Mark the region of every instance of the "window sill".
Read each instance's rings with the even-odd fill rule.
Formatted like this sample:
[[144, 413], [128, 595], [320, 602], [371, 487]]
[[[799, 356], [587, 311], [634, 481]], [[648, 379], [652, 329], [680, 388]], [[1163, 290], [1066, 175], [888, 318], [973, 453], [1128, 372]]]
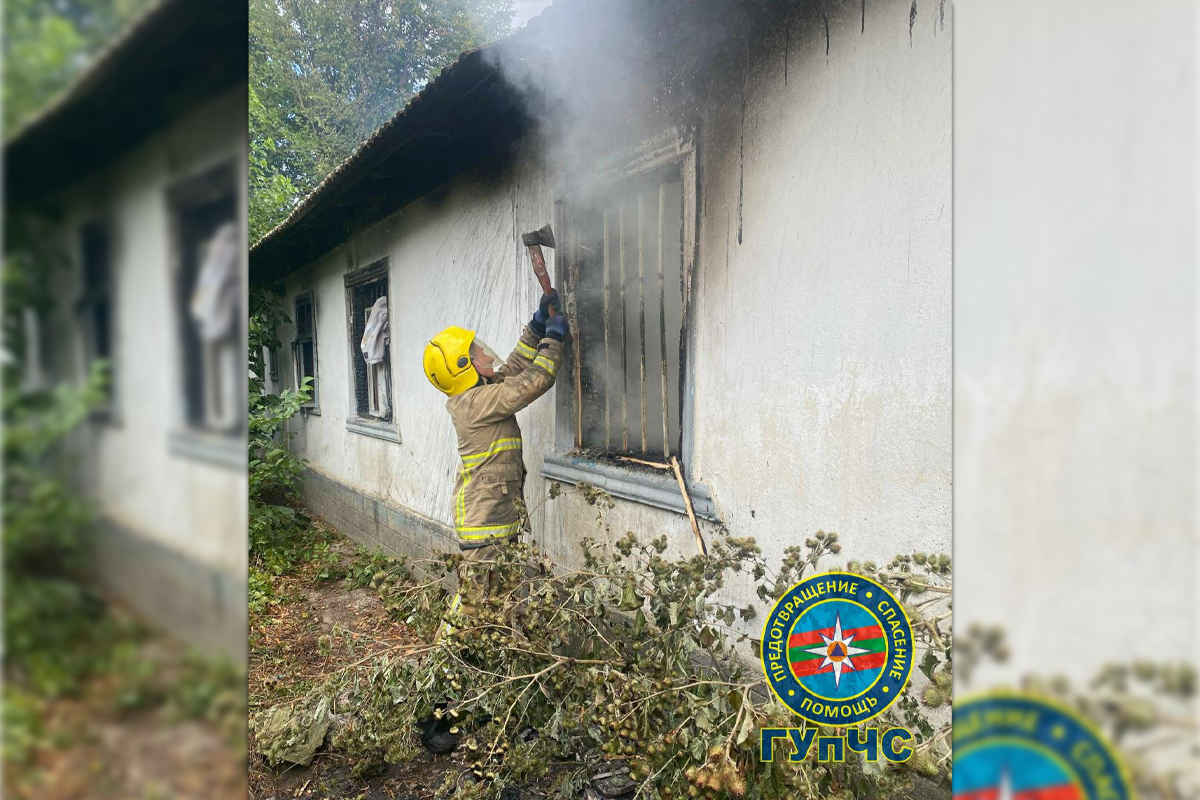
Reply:
[[346, 420], [347, 430], [355, 433], [397, 443], [402, 441], [399, 433], [392, 423], [368, 420], [360, 417], [351, 417]]
[[[653, 472], [637, 470], [570, 455], [552, 454], [545, 456], [541, 473], [544, 478], [572, 484], [587, 483], [603, 490], [614, 496], [681, 514], [687, 514], [677, 481], [673, 473], [657, 474]], [[696, 517], [710, 521], [719, 522], [709, 490], [701, 483], [689, 483], [688, 488]]]
[[183, 429], [169, 433], [168, 447], [169, 452], [175, 455], [209, 463], [245, 472], [248, 463], [245, 440], [240, 436], [234, 437], [197, 430]]
[[300, 411], [302, 415], [319, 416], [322, 414], [319, 406], [301, 406]]

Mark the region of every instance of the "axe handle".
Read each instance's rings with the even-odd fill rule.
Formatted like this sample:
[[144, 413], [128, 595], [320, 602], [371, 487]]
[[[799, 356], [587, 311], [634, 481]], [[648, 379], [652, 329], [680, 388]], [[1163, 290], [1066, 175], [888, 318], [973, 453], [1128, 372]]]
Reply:
[[[534, 271], [542, 288], [544, 295], [550, 295], [554, 291], [549, 277], [541, 247], [537, 245], [532, 245], [527, 248], [531, 259]], [[551, 318], [555, 315], [552, 307], [550, 311]]]

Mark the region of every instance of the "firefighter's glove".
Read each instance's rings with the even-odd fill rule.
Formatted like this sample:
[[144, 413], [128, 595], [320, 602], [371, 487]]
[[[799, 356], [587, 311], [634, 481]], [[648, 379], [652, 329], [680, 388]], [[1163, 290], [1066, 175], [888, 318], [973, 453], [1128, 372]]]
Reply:
[[545, 337], [551, 338], [560, 341], [564, 341], [568, 333], [568, 324], [565, 316], [558, 314], [546, 322], [545, 331]]
[[559, 296], [556, 290], [547, 295], [543, 294], [538, 309], [535, 313], [531, 322], [531, 327], [535, 333], [540, 337], [544, 337], [546, 332], [546, 325], [550, 317], [549, 309], [553, 308], [555, 316], [560, 316]]

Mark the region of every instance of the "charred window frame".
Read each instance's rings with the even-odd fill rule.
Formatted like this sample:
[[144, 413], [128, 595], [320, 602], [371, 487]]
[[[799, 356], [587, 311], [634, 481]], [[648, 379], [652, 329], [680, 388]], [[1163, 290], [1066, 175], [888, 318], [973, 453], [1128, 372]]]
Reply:
[[238, 200], [235, 164], [224, 164], [199, 175], [179, 182], [167, 190], [174, 255], [174, 303], [180, 346], [184, 428], [190, 431], [233, 439], [241, 435], [245, 424], [245, 368], [241, 348], [244, 337], [245, 311], [239, 298], [229, 335], [213, 340], [202, 339], [192, 314], [192, 303], [206, 255], [216, 242], [216, 235], [226, 224], [236, 224], [238, 219]]
[[349, 405], [351, 412], [346, 424], [349, 430], [367, 435], [399, 442], [399, 435], [393, 423], [392, 401], [393, 393], [390, 345], [386, 348], [383, 361], [375, 365], [368, 364], [362, 353], [360, 345], [372, 307], [379, 298], [385, 298], [389, 314], [389, 328], [394, 322], [389, 294], [388, 260], [384, 258], [345, 276], [346, 301], [349, 338], [349, 352], [352, 366]]
[[[691, 291], [697, 255], [698, 195], [695, 131], [672, 129], [615, 158], [581, 184], [594, 188], [586, 195], [560, 190], [555, 212], [557, 286], [566, 287], [565, 299], [576, 323], [558, 384], [556, 439], [558, 453], [544, 457], [543, 476], [574, 483], [589, 482], [622, 497], [684, 514], [684, 506], [673, 473], [638, 468], [628, 458], [664, 464], [677, 458], [687, 481], [692, 447], [691, 355], [694, 345]], [[701, 484], [688, 487], [698, 516], [715, 518], [710, 495]]]
[[613, 183], [593, 201], [563, 203], [562, 212], [569, 289], [574, 305], [577, 328], [572, 339], [572, 363], [575, 448], [588, 452], [664, 460], [680, 456], [682, 419], [681, 364], [683, 358], [682, 235], [682, 185], [677, 164]]
[[303, 412], [319, 414], [319, 402], [317, 336], [315, 301], [315, 295], [312, 290], [296, 296], [294, 300], [294, 333], [291, 340], [291, 348], [293, 360], [294, 389], [299, 390], [302, 386], [304, 378], [311, 377], [310, 400], [301, 406]]
[[116, 391], [115, 338], [116, 331], [114, 262], [115, 254], [113, 229], [109, 219], [95, 219], [81, 225], [79, 236], [81, 292], [77, 307], [83, 359], [83, 379], [87, 379], [98, 365], [102, 365], [105, 382], [103, 403], [93, 411], [93, 417], [103, 420], [114, 419]]

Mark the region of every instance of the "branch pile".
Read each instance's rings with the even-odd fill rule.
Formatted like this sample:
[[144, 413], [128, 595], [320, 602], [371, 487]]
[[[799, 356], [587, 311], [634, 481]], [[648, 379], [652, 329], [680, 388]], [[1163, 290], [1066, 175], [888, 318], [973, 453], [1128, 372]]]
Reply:
[[[573, 796], [588, 775], [604, 769], [628, 783], [627, 793], [653, 798], [897, 796], [909, 790], [914, 775], [949, 786], [949, 714], [930, 709], [950, 702], [949, 556], [901, 555], [885, 568], [851, 563], [848, 568], [884, 583], [906, 604], [917, 636], [917, 660], [926, 677], [872, 726], [908, 726], [916, 737], [916, 757], [902, 765], [869, 764], [852, 753], [844, 763], [761, 763], [757, 757], [758, 728], [796, 726], [801, 721], [766, 692], [761, 671], [754, 666], [757, 608], [723, 601], [727, 579], [751, 580], [763, 601], [772, 601], [841, 549], [837, 534], [820, 532], [800, 546], [788, 548], [778, 569], [770, 569], [753, 538], [719, 537], [707, 554], [684, 560], [666, 560], [667, 537], [644, 542], [631, 532], [610, 547], [585, 539], [582, 568], [562, 571], [528, 543], [507, 544], [488, 566], [495, 591], [469, 615], [449, 614], [450, 631], [438, 637], [450, 603], [445, 579], [459, 570], [458, 554], [422, 564], [421, 580], [411, 565], [397, 564], [376, 574], [371, 582], [395, 617], [415, 627], [431, 645], [343, 669], [297, 706], [296, 723], [285, 735], [303, 737], [302, 719], [314, 712], [331, 720], [330, 747], [352, 758], [360, 775], [415, 757], [424, 739], [447, 738], [464, 767], [443, 790], [457, 796], [493, 797], [509, 785], [555, 784], [564, 796]], [[281, 718], [275, 708], [267, 713], [277, 729]]]

